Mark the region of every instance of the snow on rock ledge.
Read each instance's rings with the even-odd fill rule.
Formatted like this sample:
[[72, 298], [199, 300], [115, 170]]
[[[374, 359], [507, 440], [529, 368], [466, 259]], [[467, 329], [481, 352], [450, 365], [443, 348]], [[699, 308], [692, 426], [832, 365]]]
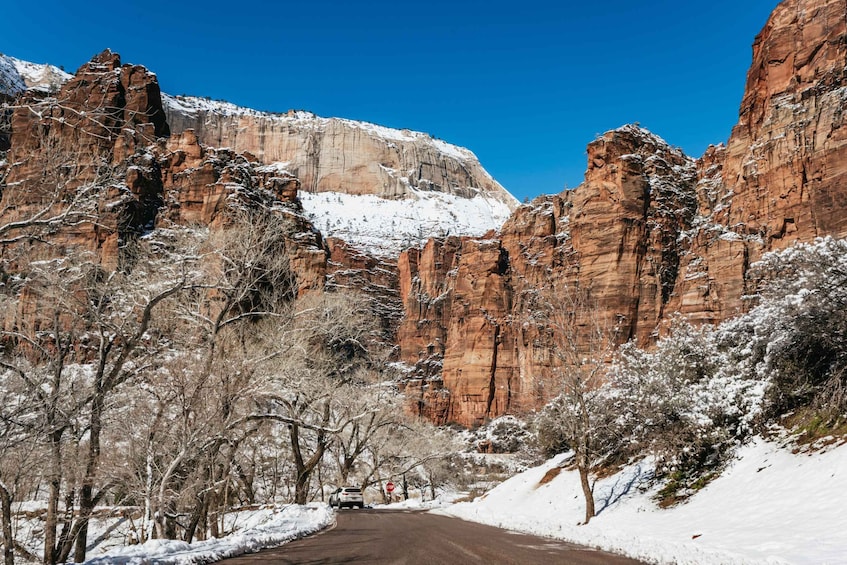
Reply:
[[512, 212], [507, 204], [495, 198], [481, 193], [472, 198], [464, 198], [456, 195], [422, 191], [412, 189], [406, 199], [388, 199], [373, 195], [353, 195], [337, 192], [308, 193], [301, 192], [300, 197], [304, 210], [314, 224], [324, 235], [339, 238], [375, 257], [397, 257], [403, 249], [413, 246], [422, 246], [429, 238], [456, 235], [481, 236], [490, 230], [499, 229]]
[[[307, 112], [291, 111], [285, 114], [265, 113], [227, 103], [191, 97], [164, 96], [163, 101], [172, 132], [193, 129], [202, 143], [217, 147], [229, 147], [238, 152], [248, 152], [267, 165], [279, 164], [300, 180], [304, 205], [325, 235], [338, 237], [363, 248], [385, 247], [384, 253], [397, 254], [400, 243], [417, 244], [431, 237], [447, 234], [480, 235], [491, 229], [499, 229], [518, 201], [488, 174], [471, 151], [433, 138], [425, 133], [393, 129], [369, 123], [337, 118], [323, 118]], [[352, 217], [366, 215], [368, 226]], [[355, 195], [368, 198], [348, 199], [340, 195]]]

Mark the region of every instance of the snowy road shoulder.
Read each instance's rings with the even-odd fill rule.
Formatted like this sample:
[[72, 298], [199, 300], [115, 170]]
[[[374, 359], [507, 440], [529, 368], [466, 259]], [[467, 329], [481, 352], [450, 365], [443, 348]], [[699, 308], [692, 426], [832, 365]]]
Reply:
[[314, 504], [307, 506], [288, 506], [258, 510], [238, 515], [239, 523], [232, 525], [238, 528], [237, 532], [222, 538], [188, 543], [172, 540], [152, 540], [140, 545], [118, 548], [84, 562], [88, 565], [145, 565], [153, 563], [160, 565], [190, 565], [211, 563], [223, 559], [274, 547], [319, 531], [335, 523], [335, 513], [326, 504]]
[[847, 491], [847, 446], [833, 447], [824, 452], [797, 454], [776, 444], [759, 439], [740, 449], [739, 457], [723, 474], [686, 503], [667, 509], [660, 509], [653, 500], [658, 487], [648, 485], [642, 472], [650, 465], [631, 466], [616, 475], [598, 481], [595, 487], [598, 515], [586, 526], [578, 526], [585, 508], [576, 471], [564, 470], [544, 484], [539, 484], [546, 473], [558, 464], [558, 459], [514, 477], [473, 502], [458, 504], [435, 512], [517, 531], [550, 537], [599, 548], [654, 563], [697, 564], [842, 564], [847, 551], [847, 514], [843, 510], [843, 493]]

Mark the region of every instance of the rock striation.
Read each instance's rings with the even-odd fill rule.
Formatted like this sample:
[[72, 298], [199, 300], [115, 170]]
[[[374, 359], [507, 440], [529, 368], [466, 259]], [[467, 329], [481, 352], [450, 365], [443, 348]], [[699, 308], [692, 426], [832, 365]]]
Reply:
[[402, 360], [418, 367], [409, 385], [410, 408], [438, 422], [452, 421], [472, 426], [506, 412], [520, 412], [537, 407], [550, 392], [550, 379], [559, 363], [551, 354], [550, 335], [532, 320], [533, 292], [561, 283], [589, 290], [601, 320], [618, 330], [618, 339], [650, 345], [669, 318], [679, 312], [699, 323], [718, 323], [744, 310], [744, 297], [757, 283], [748, 279], [749, 266], [766, 252], [825, 235], [847, 237], [847, 133], [842, 112], [847, 105], [847, 2], [843, 0], [785, 0], [778, 5], [753, 45], [753, 59], [738, 119], [726, 146], [712, 147], [696, 162], [640, 127], [628, 126], [606, 133], [588, 146], [588, 165], [584, 182], [574, 190], [540, 198], [516, 211], [498, 234], [482, 239], [458, 238], [429, 241], [423, 248], [407, 250], [399, 259], [400, 285], [406, 315], [397, 334]]
[[744, 309], [743, 296], [752, 289], [746, 275], [748, 265], [766, 252], [825, 235], [847, 237], [847, 130], [843, 113], [847, 103], [847, 4], [846, 0], [785, 0], [778, 5], [753, 45], [753, 58], [737, 123], [726, 146], [711, 148], [699, 162], [698, 215], [695, 228], [686, 234], [684, 258], [678, 288], [671, 307], [699, 320], [715, 323]]
[[140, 65], [121, 65], [120, 56], [107, 50], [94, 57], [48, 97], [37, 87], [24, 92], [11, 117], [10, 145], [0, 201], [4, 223], [29, 218], [44, 208], [58, 214], [73, 201], [86, 215], [71, 224], [57, 225], [49, 247], [28, 237], [2, 249], [6, 267], [14, 269], [18, 256], [28, 260], [61, 256], [70, 247], [91, 250], [106, 269], [120, 266], [125, 242], [150, 230], [171, 225], [199, 225], [221, 230], [227, 227], [227, 210], [234, 206], [252, 206], [276, 209], [290, 219], [289, 251], [301, 290], [324, 286], [329, 252], [321, 235], [304, 215], [297, 196], [299, 180], [275, 169], [262, 168], [252, 159], [228, 149], [216, 149], [202, 145], [191, 130], [171, 137], [156, 76]]

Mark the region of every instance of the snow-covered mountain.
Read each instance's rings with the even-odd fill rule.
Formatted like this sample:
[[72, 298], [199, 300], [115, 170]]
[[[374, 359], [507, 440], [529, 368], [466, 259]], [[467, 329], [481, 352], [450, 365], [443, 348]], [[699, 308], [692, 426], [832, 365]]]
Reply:
[[0, 54], [0, 93], [9, 96], [15, 96], [28, 89], [50, 92], [57, 90], [60, 85], [73, 76], [50, 64], [39, 64], [21, 60], [7, 55]]
[[[396, 257], [404, 247], [422, 244], [431, 237], [450, 235], [480, 236], [491, 230], [498, 230], [519, 204], [482, 166], [471, 151], [420, 132], [394, 129], [370, 123], [339, 118], [324, 118], [305, 111], [292, 111], [282, 114], [263, 112], [225, 102], [194, 97], [162, 95], [170, 130], [175, 134], [192, 128], [202, 144], [214, 147], [227, 147], [252, 154], [265, 166], [292, 174], [301, 181], [301, 198], [306, 213], [325, 236], [337, 237], [370, 254], [383, 257]], [[32, 63], [0, 54], [0, 92], [13, 97], [27, 89], [54, 90], [72, 76], [54, 66]]]
[[311, 219], [324, 235], [338, 237], [359, 248], [378, 256], [396, 256], [404, 246], [417, 245], [434, 236], [453, 235], [482, 235], [491, 229], [499, 229], [519, 202], [488, 174], [471, 151], [434, 138], [427, 133], [393, 129], [365, 122], [336, 118], [324, 118], [308, 112], [290, 111], [284, 114], [261, 112], [229, 103], [193, 97], [163, 95], [163, 101], [172, 133], [193, 129], [202, 143], [250, 153], [267, 166], [287, 171], [300, 179], [303, 205]]

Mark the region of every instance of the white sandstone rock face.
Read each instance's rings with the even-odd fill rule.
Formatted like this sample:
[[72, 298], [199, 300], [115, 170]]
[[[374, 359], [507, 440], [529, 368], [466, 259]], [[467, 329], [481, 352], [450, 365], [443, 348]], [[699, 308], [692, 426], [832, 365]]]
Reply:
[[424, 133], [393, 129], [368, 123], [336, 118], [323, 118], [307, 112], [291, 111], [286, 114], [264, 113], [226, 103], [191, 97], [175, 97], [164, 95], [163, 100], [171, 130], [176, 133], [192, 128], [203, 144], [218, 147], [229, 147], [237, 151], [249, 151], [265, 164], [284, 162], [299, 179], [305, 192], [344, 192], [348, 194], [373, 194], [385, 198], [403, 198], [413, 189], [441, 192], [471, 198], [481, 190], [515, 207], [518, 203], [481, 166], [472, 151], [433, 138]]
[[368, 123], [336, 118], [323, 118], [307, 112], [264, 113], [226, 103], [190, 97], [162, 96], [169, 124], [173, 133], [194, 129], [201, 142], [207, 145], [249, 152], [264, 164], [288, 171], [301, 180], [301, 198], [307, 212], [324, 235], [338, 237], [366, 251], [382, 256], [396, 255], [403, 246], [422, 244], [427, 238], [445, 235], [481, 235], [489, 230], [498, 229], [518, 204], [517, 200], [488, 174], [471, 151], [434, 138], [424, 133], [388, 128]]

